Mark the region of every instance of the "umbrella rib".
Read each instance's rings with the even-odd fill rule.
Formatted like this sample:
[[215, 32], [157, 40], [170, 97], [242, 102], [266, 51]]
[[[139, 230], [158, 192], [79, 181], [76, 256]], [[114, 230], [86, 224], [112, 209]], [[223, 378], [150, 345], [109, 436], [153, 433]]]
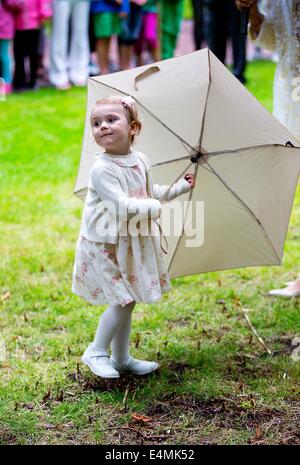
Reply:
[[209, 93], [211, 85], [211, 73], [210, 54], [209, 49], [207, 49], [208, 55], [208, 60], [209, 78], [209, 82], [208, 84], [206, 97], [204, 110], [201, 125], [201, 129], [200, 133], [199, 142], [198, 147], [199, 145], [199, 150], [201, 150], [202, 140], [203, 139], [204, 127], [206, 113], [208, 101]]
[[[134, 96], [135, 101], [147, 112], [155, 119], [166, 129], [170, 132], [177, 138], [178, 138], [186, 150], [188, 151], [188, 149], [184, 146], [186, 145], [190, 149], [194, 151], [194, 147], [193, 147], [180, 136], [177, 134], [153, 113], [148, 109]], [[125, 95], [129, 95], [119, 89], [109, 85], [105, 83], [105, 84], [92, 78], [89, 78], [92, 80], [99, 84], [99, 83], [112, 89]]]
[[[236, 153], [241, 151], [245, 151], [251, 149], [259, 148], [276, 147], [281, 147], [290, 148], [283, 144], [263, 144], [261, 145], [256, 145], [244, 147], [239, 148], [235, 149], [221, 150], [213, 152], [208, 153], [208, 157], [215, 156], [230, 153]], [[291, 147], [292, 149], [299, 148], [300, 148], [300, 147]]]
[[[160, 166], [161, 166], [174, 162], [185, 160], [190, 160], [190, 156], [191, 155], [175, 159], [170, 160], [163, 162], [157, 163], [153, 165], [152, 164], [153, 168]], [[201, 166], [204, 170], [208, 171], [208, 172], [213, 174], [210, 168], [205, 167], [202, 163]], [[195, 164], [198, 166], [199, 164], [199, 162]], [[188, 169], [191, 165], [189, 165]]]

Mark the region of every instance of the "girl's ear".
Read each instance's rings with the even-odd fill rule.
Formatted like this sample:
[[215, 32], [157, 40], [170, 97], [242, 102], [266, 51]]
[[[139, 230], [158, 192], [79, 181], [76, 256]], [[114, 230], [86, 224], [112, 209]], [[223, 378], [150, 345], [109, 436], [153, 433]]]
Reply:
[[136, 122], [137, 121], [133, 121], [130, 126], [130, 135], [132, 135], [136, 134], [137, 130], [138, 130], [138, 126]]

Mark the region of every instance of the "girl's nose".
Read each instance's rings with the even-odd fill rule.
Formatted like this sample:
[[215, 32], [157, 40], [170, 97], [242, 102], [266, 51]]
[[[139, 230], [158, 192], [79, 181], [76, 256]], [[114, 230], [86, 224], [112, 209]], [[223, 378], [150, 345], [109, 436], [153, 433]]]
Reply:
[[103, 128], [107, 128], [108, 126], [106, 122], [104, 120], [101, 124], [101, 130]]

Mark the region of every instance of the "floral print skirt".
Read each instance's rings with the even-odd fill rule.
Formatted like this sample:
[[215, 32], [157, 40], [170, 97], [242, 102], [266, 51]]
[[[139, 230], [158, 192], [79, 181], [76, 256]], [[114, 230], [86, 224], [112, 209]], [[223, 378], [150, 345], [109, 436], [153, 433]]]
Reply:
[[133, 301], [148, 303], [154, 302], [160, 299], [162, 294], [170, 290], [170, 282], [160, 245], [160, 238], [156, 236], [132, 236], [128, 235], [120, 238], [118, 244], [110, 244], [90, 241], [83, 236], [79, 236], [76, 247], [76, 253], [73, 274], [72, 291], [92, 304], [97, 305], [102, 304], [119, 305], [124, 306]]

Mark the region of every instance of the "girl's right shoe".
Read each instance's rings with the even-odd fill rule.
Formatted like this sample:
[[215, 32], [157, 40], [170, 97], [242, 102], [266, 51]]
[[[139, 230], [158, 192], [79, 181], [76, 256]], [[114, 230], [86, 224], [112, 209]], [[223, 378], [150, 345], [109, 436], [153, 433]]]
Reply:
[[100, 352], [92, 347], [92, 342], [87, 348], [84, 353], [81, 359], [83, 363], [87, 365], [94, 374], [103, 378], [119, 378], [120, 376], [118, 371], [111, 366], [108, 355], [104, 355]]

